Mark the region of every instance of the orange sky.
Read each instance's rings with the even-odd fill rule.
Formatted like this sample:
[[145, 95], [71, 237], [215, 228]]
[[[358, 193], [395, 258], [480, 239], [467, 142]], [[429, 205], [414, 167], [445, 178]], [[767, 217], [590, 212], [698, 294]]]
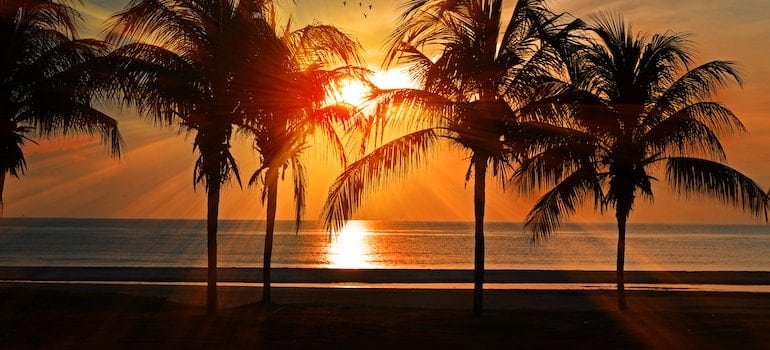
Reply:
[[[202, 188], [192, 191], [192, 169], [195, 159], [190, 140], [170, 129], [157, 129], [128, 110], [117, 114], [127, 146], [125, 159], [117, 161], [108, 158], [104, 149], [98, 142], [84, 138], [72, 138], [27, 145], [28, 174], [20, 180], [10, 178], [6, 186], [4, 216], [65, 217], [124, 217], [203, 218], [205, 214], [205, 194]], [[621, 12], [636, 30], [646, 32], [678, 31], [690, 33], [697, 49], [699, 62], [715, 59], [736, 60], [746, 80], [742, 89], [735, 87], [724, 89], [718, 98], [734, 111], [749, 128], [750, 136], [724, 138], [730, 165], [741, 170], [766, 187], [770, 185], [770, 124], [764, 118], [770, 108], [770, 71], [768, 59], [770, 51], [770, 2], [763, 0], [714, 1], [692, 0], [603, 1], [594, 0], [554, 0], [550, 2], [552, 9], [584, 16], [602, 8]], [[429, 166], [414, 173], [412, 177], [376, 195], [362, 209], [357, 218], [389, 220], [473, 220], [472, 190], [464, 186], [466, 155], [439, 150]], [[286, 9], [292, 12], [295, 23], [300, 24], [315, 20], [336, 25], [359, 38], [366, 50], [369, 64], [376, 69], [382, 62], [383, 44], [398, 16], [395, 8], [400, 1], [368, 0], [358, 7], [358, 1], [328, 0], [296, 0], [296, 6], [285, 0]], [[695, 199], [681, 200], [667, 192], [663, 184], [657, 184], [654, 206], [640, 199], [631, 217], [631, 222], [670, 222], [753, 223], [757, 221], [737, 211]], [[258, 219], [265, 218], [257, 189], [241, 189], [233, 183], [225, 190], [220, 212], [222, 218]], [[317, 220], [330, 181], [341, 169], [326, 166], [321, 152], [308, 156], [309, 200], [306, 219]], [[529, 209], [530, 200], [517, 196], [515, 192], [490, 191], [488, 195], [488, 221], [520, 221]], [[124, 5], [124, 0], [86, 0], [85, 14], [92, 24]], [[256, 168], [246, 140], [236, 150], [242, 174], [249, 174]], [[279, 218], [291, 219], [291, 194], [287, 185], [279, 194]], [[611, 215], [599, 216], [586, 207], [572, 221], [612, 221]]]

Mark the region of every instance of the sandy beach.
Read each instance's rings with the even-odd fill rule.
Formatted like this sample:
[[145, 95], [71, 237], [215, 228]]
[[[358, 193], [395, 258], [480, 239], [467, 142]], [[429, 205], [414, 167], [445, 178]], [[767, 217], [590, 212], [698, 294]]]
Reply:
[[770, 347], [770, 295], [763, 293], [632, 291], [628, 293], [630, 312], [617, 312], [614, 291], [526, 290], [490, 290], [485, 293], [485, 317], [470, 317], [471, 291], [444, 289], [276, 288], [273, 293], [275, 304], [269, 306], [259, 305], [260, 287], [219, 287], [221, 307], [216, 317], [205, 315], [205, 287], [194, 285], [162, 285], [1, 283], [0, 288], [0, 336], [4, 348], [126, 348], [257, 348], [262, 349], [351, 348], [479, 348], [697, 348], [702, 349], [753, 348], [760, 349]]

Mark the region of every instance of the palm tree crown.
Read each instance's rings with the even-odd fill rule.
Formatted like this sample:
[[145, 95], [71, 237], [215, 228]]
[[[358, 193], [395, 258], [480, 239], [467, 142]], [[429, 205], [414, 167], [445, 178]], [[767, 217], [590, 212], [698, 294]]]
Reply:
[[536, 108], [540, 114], [555, 114], [566, 116], [563, 123], [552, 128], [553, 144], [524, 163], [519, 178], [526, 188], [554, 184], [537, 202], [526, 220], [526, 228], [536, 235], [545, 235], [557, 229], [562, 216], [574, 213], [585, 197], [593, 197], [595, 204], [603, 210], [613, 208], [619, 227], [618, 260], [618, 286], [621, 309], [625, 307], [622, 278], [626, 223], [638, 195], [652, 200], [655, 178], [651, 174], [665, 163], [665, 179], [674, 190], [687, 194], [705, 194], [725, 203], [737, 206], [754, 215], [766, 217], [768, 198], [759, 186], [745, 175], [723, 164], [726, 156], [718, 135], [745, 132], [745, 127], [730, 110], [720, 103], [709, 101], [716, 89], [732, 81], [741, 82], [733, 62], [713, 61], [693, 67], [692, 50], [682, 34], [668, 33], [651, 36], [634, 35], [621, 19], [610, 15], [595, 16], [596, 25], [589, 30], [593, 35], [583, 48], [575, 50], [571, 62], [569, 82], [551, 82], [558, 87], [549, 102]]
[[[399, 123], [408, 130], [405, 135], [383, 145], [349, 166], [333, 185], [325, 207], [324, 219], [331, 228], [338, 229], [348, 219], [374, 185], [383, 185], [387, 179], [404, 175], [415, 165], [425, 161], [425, 154], [440, 140], [447, 140], [470, 153], [470, 162], [465, 181], [474, 178], [475, 230], [475, 277], [474, 314], [481, 315], [484, 253], [483, 229], [487, 170], [491, 165], [492, 175], [505, 179], [521, 147], [515, 135], [524, 121], [517, 110], [537, 99], [536, 81], [561, 67], [558, 50], [549, 41], [564, 40], [578, 23], [565, 24], [544, 6], [543, 1], [519, 0], [506, 24], [503, 15], [503, 1], [459, 0], [413, 0], [405, 2], [403, 16], [390, 39], [386, 64], [405, 63], [421, 86], [419, 90], [403, 89], [377, 92], [378, 104], [371, 125], [380, 126], [389, 123]], [[385, 118], [389, 113], [396, 116], [389, 122]]]
[[3, 44], [0, 62], [0, 209], [2, 205], [2, 196], [6, 174], [18, 177], [24, 174], [26, 167], [23, 146], [26, 141], [30, 141], [33, 133], [44, 138], [78, 132], [90, 135], [100, 134], [104, 143], [108, 145], [112, 155], [119, 156], [122, 143], [115, 120], [92, 107], [90, 90], [91, 76], [85, 66], [89, 61], [106, 53], [106, 45], [100, 41], [89, 39], [79, 39], [78, 29], [82, 26], [82, 19], [77, 11], [64, 3], [53, 0], [34, 0], [30, 1], [0, 0], [0, 40]]

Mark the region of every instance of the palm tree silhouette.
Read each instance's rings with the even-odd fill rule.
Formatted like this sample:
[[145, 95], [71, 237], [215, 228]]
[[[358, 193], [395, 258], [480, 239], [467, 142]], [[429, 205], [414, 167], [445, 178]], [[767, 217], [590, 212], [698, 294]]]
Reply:
[[141, 114], [151, 117], [157, 124], [176, 125], [187, 134], [194, 134], [193, 150], [198, 152], [193, 179], [194, 185], [204, 182], [207, 193], [207, 232], [208, 246], [207, 311], [213, 314], [217, 308], [217, 227], [221, 186], [234, 177], [240, 183], [238, 167], [229, 147], [234, 129], [244, 124], [246, 113], [244, 106], [254, 97], [249, 86], [264, 86], [265, 71], [280, 72], [281, 63], [265, 55], [275, 36], [273, 29], [264, 19], [267, 1], [259, 0], [230, 1], [218, 0], [193, 1], [185, 0], [134, 0], [110, 19], [106, 40], [121, 46], [114, 50], [104, 62], [104, 69], [111, 72], [106, 80], [108, 90], [120, 98], [123, 104], [134, 106]]
[[106, 43], [91, 39], [79, 39], [79, 29], [82, 25], [83, 19], [77, 11], [65, 3], [51, 0], [13, 1], [1, 0], [0, 5], [0, 40], [3, 44], [0, 62], [0, 211], [3, 205], [3, 192], [5, 180], [8, 174], [18, 178], [26, 172], [26, 163], [23, 148], [26, 141], [34, 142], [31, 134], [36, 134], [40, 137], [51, 137], [73, 133], [100, 134], [103, 142], [107, 144], [112, 155], [119, 157], [122, 141], [118, 132], [117, 121], [92, 107], [92, 94], [89, 88], [92, 81], [86, 65], [92, 59], [106, 54]]
[[595, 206], [601, 210], [614, 209], [618, 227], [617, 268], [618, 303], [621, 310], [627, 309], [624, 288], [624, 256], [627, 221], [637, 195], [652, 200], [654, 178], [651, 173], [665, 164], [666, 181], [676, 191], [685, 194], [705, 194], [723, 203], [739, 207], [754, 215], [767, 217], [768, 197], [753, 180], [724, 164], [726, 157], [718, 135], [745, 132], [745, 128], [733, 112], [720, 103], [708, 101], [716, 89], [732, 81], [741, 82], [733, 62], [713, 61], [693, 67], [692, 50], [684, 35], [673, 33], [657, 34], [650, 37], [632, 33], [619, 16], [601, 14], [593, 17], [595, 24], [588, 32], [594, 34], [582, 49], [574, 51], [570, 65], [570, 82], [565, 82], [550, 99], [551, 104], [543, 104], [537, 108], [540, 114], [564, 113], [569, 121], [552, 127], [553, 146], [525, 161], [517, 177], [525, 189], [554, 184], [536, 203], [526, 219], [525, 227], [537, 237], [549, 234], [557, 228], [562, 216], [574, 213], [582, 200], [593, 196]]
[[382, 135], [378, 130], [391, 123], [407, 130], [404, 135], [382, 145], [348, 167], [332, 186], [323, 212], [325, 224], [332, 230], [339, 230], [373, 187], [385, 185], [391, 178], [404, 176], [415, 166], [424, 162], [428, 151], [440, 140], [446, 140], [470, 153], [470, 162], [465, 181], [474, 180], [475, 246], [473, 315], [480, 316], [483, 308], [484, 254], [484, 224], [486, 181], [488, 171], [502, 180], [508, 178], [517, 155], [524, 150], [517, 136], [526, 122], [517, 111], [540, 96], [535, 83], [553, 70], [558, 71], [561, 66], [558, 49], [547, 42], [566, 39], [579, 22], [565, 24], [544, 6], [543, 1], [529, 0], [518, 1], [506, 26], [503, 16], [503, 1], [484, 1], [412, 0], [404, 5], [404, 13], [389, 41], [386, 64], [408, 63], [413, 77], [421, 86], [419, 90], [405, 89], [380, 91], [376, 94], [379, 101], [370, 124], [375, 129], [372, 135]]
[[[290, 170], [292, 176], [297, 230], [299, 229], [305, 206], [306, 172], [301, 156], [312, 146], [313, 136], [320, 135], [327, 140], [332, 152], [335, 152], [343, 166], [346, 162], [345, 150], [338, 130], [339, 126], [350, 126], [350, 118], [356, 108], [342, 104], [328, 104], [329, 86], [343, 79], [358, 79], [364, 81], [370, 72], [366, 69], [347, 65], [351, 63], [361, 63], [360, 44], [336, 28], [328, 25], [314, 24], [293, 31], [289, 22], [282, 30], [277, 27], [274, 12], [270, 6], [266, 19], [273, 29], [270, 45], [263, 45], [263, 56], [281, 65], [270, 67], [259, 73], [263, 77], [258, 85], [247, 86], [253, 97], [245, 108], [247, 119], [244, 128], [254, 139], [254, 148], [259, 155], [261, 165], [250, 178], [249, 185], [262, 184], [262, 201], [266, 201], [266, 225], [263, 264], [263, 303], [271, 303], [271, 259], [277, 204], [278, 181]], [[336, 63], [346, 64], [342, 68], [330, 69]]]

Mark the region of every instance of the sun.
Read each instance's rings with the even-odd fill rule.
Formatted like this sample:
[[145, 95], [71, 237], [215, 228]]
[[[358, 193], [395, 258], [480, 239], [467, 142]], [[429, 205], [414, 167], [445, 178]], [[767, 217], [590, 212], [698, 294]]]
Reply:
[[330, 104], [344, 103], [353, 106], [360, 106], [366, 101], [371, 93], [371, 89], [365, 82], [351, 78], [343, 78], [335, 83], [332, 87], [328, 99]]
[[417, 88], [417, 84], [412, 80], [408, 73], [401, 69], [377, 70], [371, 77], [371, 84], [351, 77], [343, 78], [337, 81], [330, 86], [326, 102], [329, 105], [344, 103], [345, 104], [357, 107], [361, 106], [366, 103], [372, 94], [372, 84], [379, 89]]

